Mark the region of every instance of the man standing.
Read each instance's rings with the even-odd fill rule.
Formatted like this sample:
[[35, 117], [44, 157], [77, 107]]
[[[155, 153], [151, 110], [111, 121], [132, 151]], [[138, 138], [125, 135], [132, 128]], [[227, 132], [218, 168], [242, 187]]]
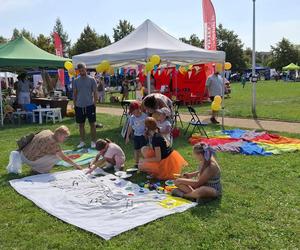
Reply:
[[[214, 100], [214, 97], [217, 96], [217, 95], [222, 97], [223, 95], [223, 80], [221, 76], [220, 76], [216, 66], [215, 67], [215, 72], [211, 75], [208, 78], [206, 82], [206, 87], [207, 87], [210, 99], [213, 103]], [[212, 111], [212, 115], [210, 119], [213, 124], [218, 124], [220, 123], [216, 120], [217, 114], [218, 116], [218, 111]]]
[[85, 146], [85, 122], [87, 117], [90, 124], [91, 138], [91, 148], [95, 148], [96, 144], [95, 145], [96, 139], [96, 114], [97, 92], [97, 84], [94, 78], [87, 75], [86, 65], [80, 62], [77, 66], [78, 71], [79, 69], [80, 77], [75, 80], [73, 86], [73, 98], [75, 109], [76, 121], [79, 125], [80, 137], [80, 144], [76, 147], [81, 148]]

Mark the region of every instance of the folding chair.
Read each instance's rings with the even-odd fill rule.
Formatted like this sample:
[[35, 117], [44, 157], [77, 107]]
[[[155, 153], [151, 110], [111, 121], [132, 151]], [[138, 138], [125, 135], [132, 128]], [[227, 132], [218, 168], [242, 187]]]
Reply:
[[204, 126], [207, 126], [207, 123], [202, 123], [196, 112], [194, 108], [190, 106], [188, 106], [188, 110], [191, 116], [191, 120], [190, 120], [188, 125], [186, 129], [184, 134], [186, 134], [188, 130], [191, 125], [193, 126], [193, 129], [191, 135], [193, 134], [196, 127], [197, 127], [200, 134], [202, 135], [204, 134], [208, 139], [208, 136], [204, 128]]
[[124, 116], [126, 118], [128, 115], [128, 107], [130, 103], [129, 103], [126, 101], [121, 101], [121, 107], [123, 108], [123, 112], [121, 116], [120, 123], [121, 126], [122, 122]]
[[181, 101], [177, 100], [173, 101], [174, 116], [173, 119], [173, 124], [176, 128], [177, 122], [177, 120], [178, 118], [181, 124], [181, 127], [183, 127], [183, 123], [179, 113], [179, 108]]

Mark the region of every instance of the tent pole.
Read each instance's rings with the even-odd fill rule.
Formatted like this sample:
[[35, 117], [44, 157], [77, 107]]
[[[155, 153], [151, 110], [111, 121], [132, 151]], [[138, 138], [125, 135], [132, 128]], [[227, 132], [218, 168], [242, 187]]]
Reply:
[[147, 84], [148, 94], [151, 94], [151, 85], [150, 76], [151, 72], [148, 72], [147, 75]]
[[222, 130], [224, 130], [224, 120], [225, 110], [224, 106], [225, 94], [225, 77], [224, 66], [225, 62], [223, 62], [222, 69], [222, 78], [223, 82], [222, 89]]
[[[3, 110], [3, 106], [2, 93], [2, 85], [0, 81], [0, 108], [1, 122], [1, 126], [5, 125], [4, 124]], [[7, 82], [7, 73], [5, 73], [5, 76]]]

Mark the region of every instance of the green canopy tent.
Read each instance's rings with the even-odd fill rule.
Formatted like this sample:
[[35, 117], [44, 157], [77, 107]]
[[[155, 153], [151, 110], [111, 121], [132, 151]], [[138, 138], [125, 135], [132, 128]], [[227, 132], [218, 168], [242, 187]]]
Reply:
[[[0, 45], [0, 69], [20, 70], [21, 69], [44, 68], [53, 68], [51, 69], [63, 68], [65, 61], [71, 61], [70, 59], [57, 56], [49, 53], [41, 49], [22, 36], [7, 43]], [[3, 125], [3, 114], [2, 99], [1, 84], [0, 87], [0, 107], [1, 125]]]
[[49, 53], [41, 49], [22, 36], [18, 38], [5, 44], [0, 46], [0, 68], [63, 68], [66, 60], [70, 61], [70, 59], [57, 56]]
[[297, 65], [293, 63], [290, 63], [290, 64], [282, 68], [283, 70], [288, 71], [295, 70], [299, 70], [300, 68], [300, 66]]

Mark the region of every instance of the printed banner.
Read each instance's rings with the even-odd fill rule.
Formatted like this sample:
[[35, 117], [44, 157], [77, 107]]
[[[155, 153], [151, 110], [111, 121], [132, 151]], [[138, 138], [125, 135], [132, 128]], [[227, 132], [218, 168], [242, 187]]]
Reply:
[[[54, 42], [55, 50], [57, 56], [63, 57], [63, 48], [61, 40], [58, 34], [59, 33], [54, 32], [53, 34], [54, 38]], [[65, 83], [64, 78], [64, 69], [58, 69], [58, 73], [59, 79], [61, 83], [61, 84], [64, 88]]]
[[[211, 1], [212, 0], [202, 0], [203, 15], [204, 31], [204, 45], [205, 49], [210, 50], [216, 50], [217, 48], [216, 33], [216, 17], [214, 7]], [[213, 73], [214, 72], [212, 64], [208, 64], [207, 76]]]

